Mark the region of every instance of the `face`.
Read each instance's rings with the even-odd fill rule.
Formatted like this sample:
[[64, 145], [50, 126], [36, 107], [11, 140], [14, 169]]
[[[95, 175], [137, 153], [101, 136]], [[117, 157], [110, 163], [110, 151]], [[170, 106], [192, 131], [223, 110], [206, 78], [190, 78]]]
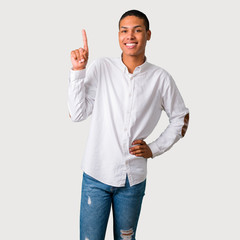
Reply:
[[151, 34], [150, 30], [146, 31], [145, 25], [144, 24], [144, 20], [139, 18], [135, 16], [127, 16], [120, 21], [119, 36], [119, 44], [124, 56], [144, 57], [145, 53], [146, 41], [150, 40]]

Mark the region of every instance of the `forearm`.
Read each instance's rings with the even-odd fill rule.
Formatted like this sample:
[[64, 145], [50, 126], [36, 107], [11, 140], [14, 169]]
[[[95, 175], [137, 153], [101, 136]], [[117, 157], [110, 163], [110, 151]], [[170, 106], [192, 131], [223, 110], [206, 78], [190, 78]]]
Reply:
[[92, 104], [90, 100], [86, 98], [85, 88], [84, 81], [86, 72], [85, 68], [84, 70], [76, 71], [71, 70], [70, 73], [69, 79], [68, 94], [68, 104], [69, 114], [72, 120], [72, 121], [76, 122], [81, 121], [85, 119], [90, 115], [92, 108]]
[[177, 142], [184, 136], [187, 130], [188, 125], [189, 121], [189, 112], [187, 108], [186, 111], [176, 118], [171, 120], [168, 126], [162, 134], [154, 141], [148, 144], [151, 150], [153, 155], [152, 158], [162, 154], [167, 151]]

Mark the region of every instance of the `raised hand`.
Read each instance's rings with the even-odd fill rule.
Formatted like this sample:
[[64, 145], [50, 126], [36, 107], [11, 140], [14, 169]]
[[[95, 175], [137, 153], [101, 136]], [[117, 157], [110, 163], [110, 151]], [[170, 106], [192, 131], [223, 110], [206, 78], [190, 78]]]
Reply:
[[73, 70], [80, 70], [85, 69], [87, 64], [89, 52], [88, 50], [88, 46], [86, 32], [85, 30], [82, 30], [82, 33], [84, 46], [85, 47], [77, 49], [72, 51], [71, 54], [71, 61], [73, 66]]

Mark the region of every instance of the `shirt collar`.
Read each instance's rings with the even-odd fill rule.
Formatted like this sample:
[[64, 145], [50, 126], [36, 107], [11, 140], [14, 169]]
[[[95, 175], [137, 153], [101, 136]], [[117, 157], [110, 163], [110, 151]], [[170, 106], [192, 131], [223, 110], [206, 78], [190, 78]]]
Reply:
[[[147, 62], [147, 58], [145, 55], [145, 59], [144, 63], [136, 67], [134, 71], [134, 74], [138, 73], [143, 72], [145, 71], [149, 63]], [[120, 62], [120, 66], [122, 71], [126, 73], [129, 73], [127, 68], [125, 64], [123, 63], [122, 59], [122, 55], [121, 53]]]

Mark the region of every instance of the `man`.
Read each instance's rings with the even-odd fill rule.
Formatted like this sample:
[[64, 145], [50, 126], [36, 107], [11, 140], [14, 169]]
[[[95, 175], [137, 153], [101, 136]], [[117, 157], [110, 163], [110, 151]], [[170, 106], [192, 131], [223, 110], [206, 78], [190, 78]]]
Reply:
[[[92, 114], [92, 121], [84, 158], [82, 162], [83, 175], [80, 216], [80, 240], [100, 240], [104, 239], [111, 206], [113, 211], [114, 233], [114, 240], [127, 239], [135, 239], [138, 219], [145, 190], [146, 181], [147, 159], [156, 157], [171, 148], [180, 138], [184, 136], [188, 125], [189, 113], [171, 75], [163, 69], [148, 62], [145, 56], [145, 49], [147, 41], [152, 37], [149, 28], [149, 22], [145, 14], [135, 9], [124, 13], [119, 22], [119, 44], [122, 51], [122, 58], [103, 58], [95, 60], [86, 72], [88, 57], [88, 46], [86, 33], [83, 29], [84, 47], [71, 51], [71, 59], [73, 67], [70, 73], [68, 106], [71, 119], [77, 122], [85, 119]], [[159, 120], [162, 110], [167, 113], [170, 123], [164, 132], [154, 142], [147, 144], [144, 140], [153, 130]]]

